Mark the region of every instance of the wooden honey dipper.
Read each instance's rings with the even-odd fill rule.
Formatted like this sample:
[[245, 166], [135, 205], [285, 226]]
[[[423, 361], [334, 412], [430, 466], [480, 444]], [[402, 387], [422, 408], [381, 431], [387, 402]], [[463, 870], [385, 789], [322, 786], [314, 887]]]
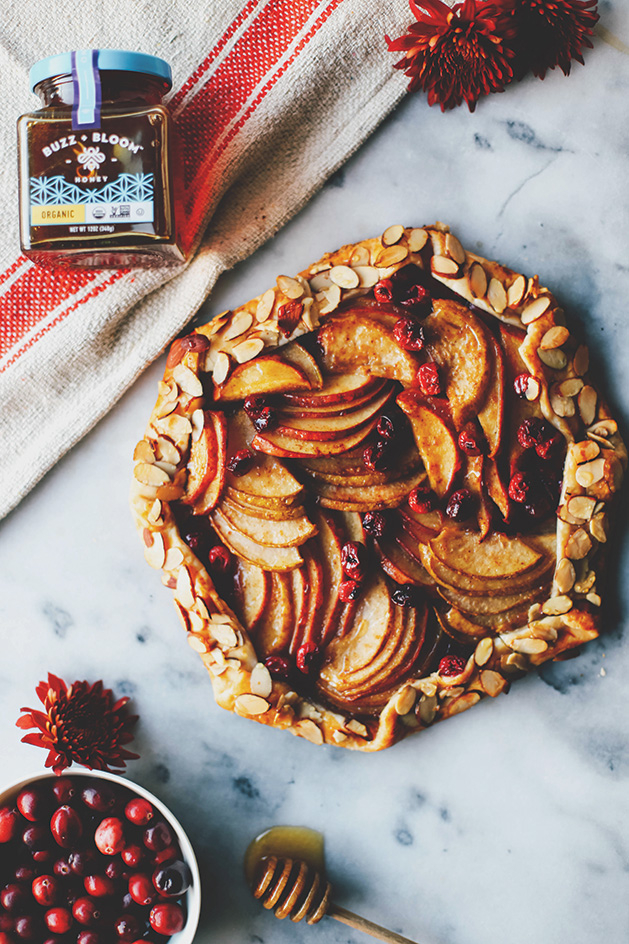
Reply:
[[289, 916], [295, 923], [305, 918], [308, 924], [314, 924], [321, 920], [325, 915], [390, 944], [416, 944], [409, 939], [376, 924], [330, 901], [331, 884], [316, 870], [309, 867], [306, 862], [295, 858], [266, 855], [260, 859], [252, 889], [254, 897], [261, 900], [264, 908], [273, 909], [277, 918], [282, 919]]

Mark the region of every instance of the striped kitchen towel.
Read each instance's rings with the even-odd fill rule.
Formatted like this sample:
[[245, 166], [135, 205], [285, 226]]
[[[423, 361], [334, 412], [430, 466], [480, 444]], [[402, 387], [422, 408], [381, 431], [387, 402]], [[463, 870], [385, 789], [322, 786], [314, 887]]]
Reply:
[[[400, 34], [408, 18], [407, 0], [223, 0], [217, 3], [118, 0], [65, 9], [63, 16], [51, 17], [49, 0], [34, 0], [15, 5], [3, 24], [0, 60], [4, 107], [0, 112], [0, 181], [4, 198], [0, 245], [0, 424], [4, 447], [0, 452], [0, 518], [13, 508], [67, 450], [101, 418], [142, 371], [195, 314], [221, 273], [248, 255], [279, 229], [371, 132], [404, 94], [405, 80], [394, 70], [383, 39], [385, 33]], [[136, 49], [165, 58], [173, 67], [174, 87], [171, 104], [184, 137], [187, 178], [185, 225], [198, 248], [187, 265], [176, 270], [51, 270], [36, 266], [19, 252], [15, 120], [19, 114], [38, 107], [28, 88], [28, 70], [35, 61], [53, 53], [92, 47]]]

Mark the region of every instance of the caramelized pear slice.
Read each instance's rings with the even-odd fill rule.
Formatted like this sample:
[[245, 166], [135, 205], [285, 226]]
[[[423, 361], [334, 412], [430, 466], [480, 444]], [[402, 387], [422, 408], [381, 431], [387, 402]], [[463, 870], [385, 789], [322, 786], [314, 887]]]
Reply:
[[285, 436], [308, 440], [329, 440], [338, 438], [357, 429], [365, 422], [369, 420], [383, 409], [392, 394], [392, 391], [388, 385], [384, 392], [380, 393], [357, 410], [323, 417], [314, 417], [306, 416], [280, 419], [279, 424], [276, 428], [277, 432]]
[[269, 604], [271, 589], [271, 574], [253, 564], [237, 559], [234, 574], [234, 592], [236, 612], [242, 624], [249, 633], [253, 633], [257, 629], [265, 609]]
[[290, 574], [273, 572], [270, 576], [271, 582], [271, 593], [253, 640], [258, 658], [262, 661], [271, 653], [282, 653], [287, 651], [295, 630], [295, 614], [292, 593], [292, 578]]
[[445, 565], [465, 575], [478, 578], [504, 579], [520, 575], [533, 568], [541, 559], [541, 554], [517, 538], [494, 533], [481, 542], [477, 533], [452, 527], [444, 529], [430, 544], [431, 550]]
[[301, 345], [298, 342], [294, 341], [281, 349], [281, 357], [301, 370], [309, 381], [311, 389], [320, 389], [323, 385], [323, 377], [320, 369], [314, 357]]
[[264, 569], [274, 571], [283, 571], [290, 570], [301, 565], [304, 560], [296, 547], [271, 547], [262, 545], [243, 534], [230, 523], [217, 507], [211, 516], [211, 521], [218, 535], [228, 548], [239, 557]]
[[206, 514], [217, 505], [225, 485], [227, 426], [223, 412], [206, 411], [204, 427], [199, 438], [191, 443], [188, 465], [188, 478], [185, 493], [181, 501], [191, 504], [195, 514]]
[[319, 331], [318, 338], [322, 353], [323, 366], [329, 373], [341, 373], [355, 370], [356, 364], [363, 364], [370, 375], [397, 380], [405, 386], [412, 386], [420, 363], [414, 354], [401, 348], [393, 334], [393, 328], [397, 320], [395, 315], [387, 316], [388, 320], [373, 317], [359, 309], [352, 309], [327, 320]]
[[270, 520], [252, 515], [229, 502], [222, 501], [219, 506], [221, 512], [230, 524], [247, 537], [261, 545], [269, 547], [297, 547], [304, 543], [316, 533], [316, 528], [306, 516], [299, 518], [287, 518], [283, 520]]
[[253, 391], [257, 394], [266, 394], [281, 393], [291, 390], [305, 390], [311, 388], [311, 383], [304, 371], [295, 364], [282, 359], [279, 355], [274, 354], [256, 358], [237, 366], [222, 385], [215, 387], [215, 400], [219, 402], [243, 400]]
[[436, 408], [415, 391], [407, 390], [398, 395], [396, 402], [407, 416], [410, 421], [418, 451], [425, 466], [431, 487], [439, 497], [443, 497], [451, 488], [455, 478], [461, 467], [461, 454], [458, 447], [454, 431], [446, 420]]
[[343, 373], [339, 375], [326, 375], [321, 389], [306, 393], [286, 392], [282, 398], [283, 408], [311, 410], [315, 411], [332, 407], [339, 410], [350, 407], [359, 400], [376, 393], [382, 386], [383, 381], [368, 374], [362, 373]]
[[328, 440], [303, 440], [283, 435], [275, 430], [266, 431], [255, 436], [252, 442], [252, 447], [260, 452], [284, 458], [299, 458], [306, 456], [339, 455], [355, 447], [365, 439], [376, 425], [379, 417], [375, 416], [355, 430], [343, 433], [341, 437]]
[[395, 507], [404, 502], [410, 491], [425, 479], [425, 470], [421, 469], [408, 476], [393, 482], [368, 486], [337, 485], [323, 482], [313, 482], [313, 487], [317, 492], [321, 506], [338, 510], [362, 512]]

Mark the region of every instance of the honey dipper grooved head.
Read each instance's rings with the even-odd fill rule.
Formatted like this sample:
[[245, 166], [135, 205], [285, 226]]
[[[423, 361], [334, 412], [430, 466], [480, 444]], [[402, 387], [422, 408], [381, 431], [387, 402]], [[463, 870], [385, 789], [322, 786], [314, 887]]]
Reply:
[[308, 867], [304, 861], [287, 858], [281, 858], [271, 855], [261, 859], [253, 891], [254, 897], [261, 900], [265, 908], [274, 910], [275, 916], [281, 919], [289, 916], [294, 923], [306, 918], [308, 924], [314, 924], [321, 920], [328, 910], [331, 891], [331, 884], [317, 872]]

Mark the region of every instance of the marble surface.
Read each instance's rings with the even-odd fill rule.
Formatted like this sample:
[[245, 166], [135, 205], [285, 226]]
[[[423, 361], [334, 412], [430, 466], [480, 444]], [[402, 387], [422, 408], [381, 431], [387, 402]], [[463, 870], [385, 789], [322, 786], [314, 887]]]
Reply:
[[[367, 939], [327, 918], [315, 928], [278, 922], [251, 899], [242, 877], [242, 855], [251, 837], [274, 823], [306, 824], [325, 832], [328, 866], [340, 903], [423, 944], [592, 944], [625, 944], [629, 928], [629, 652], [624, 626], [627, 613], [627, 542], [618, 541], [604, 635], [577, 660], [549, 667], [513, 687], [512, 692], [379, 755], [368, 756], [308, 743], [227, 714], [214, 705], [209, 679], [198, 657], [186, 645], [167, 591], [146, 564], [127, 509], [131, 452], [145, 425], [163, 368], [162, 361], [149, 370], [104, 421], [52, 471], [0, 528], [0, 598], [2, 645], [0, 664], [0, 766], [3, 782], [38, 770], [45, 755], [21, 743], [14, 722], [20, 706], [35, 704], [34, 687], [49, 669], [67, 678], [102, 678], [120, 694], [129, 694], [141, 718], [135, 745], [143, 756], [129, 766], [129, 776], [159, 794], [191, 831], [204, 875], [204, 909], [198, 944], [311, 942], [349, 944]], [[481, 103], [473, 116], [463, 109], [443, 115], [419, 97], [408, 98], [293, 222], [250, 260], [222, 279], [205, 313], [211, 314], [263, 291], [279, 272], [295, 273], [327, 249], [380, 232], [391, 223], [448, 222], [466, 245], [529, 274], [538, 272], [585, 328], [600, 380], [620, 418], [628, 416], [629, 178], [627, 116], [629, 57], [598, 39], [585, 68], [576, 66], [569, 80], [552, 72], [543, 83], [533, 78]], [[606, 26], [629, 44], [629, 10], [620, 0], [599, 4]]]

